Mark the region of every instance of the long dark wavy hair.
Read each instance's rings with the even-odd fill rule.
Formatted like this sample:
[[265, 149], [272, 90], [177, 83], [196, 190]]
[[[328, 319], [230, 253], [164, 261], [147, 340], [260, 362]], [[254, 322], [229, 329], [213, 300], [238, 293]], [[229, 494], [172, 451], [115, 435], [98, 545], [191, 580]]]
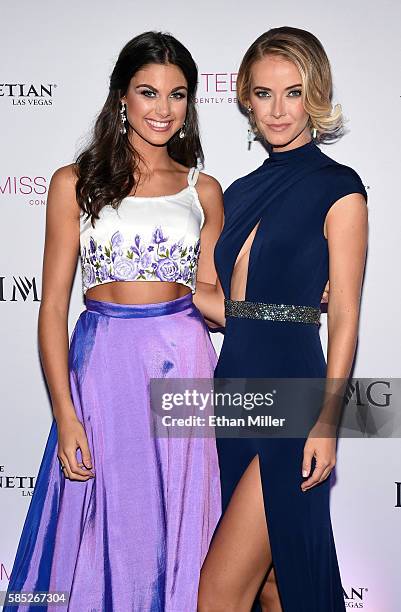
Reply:
[[99, 212], [106, 204], [116, 208], [123, 199], [131, 193], [135, 185], [135, 173], [138, 172], [140, 157], [131, 144], [129, 137], [131, 129], [127, 122], [127, 133], [121, 134], [120, 100], [126, 93], [132, 77], [143, 67], [150, 64], [171, 64], [180, 68], [186, 79], [188, 88], [185, 124], [185, 138], [180, 139], [177, 132], [167, 144], [168, 153], [172, 159], [187, 167], [196, 166], [198, 162], [203, 163], [204, 157], [200, 140], [198, 121], [195, 99], [198, 77], [197, 67], [189, 51], [175, 38], [169, 34], [153, 31], [149, 31], [141, 34], [129, 41], [121, 51], [110, 78], [109, 94], [101, 111], [96, 120], [90, 144], [77, 157], [75, 168], [78, 179], [76, 183], [76, 195], [79, 206], [91, 218], [92, 226], [99, 217]]

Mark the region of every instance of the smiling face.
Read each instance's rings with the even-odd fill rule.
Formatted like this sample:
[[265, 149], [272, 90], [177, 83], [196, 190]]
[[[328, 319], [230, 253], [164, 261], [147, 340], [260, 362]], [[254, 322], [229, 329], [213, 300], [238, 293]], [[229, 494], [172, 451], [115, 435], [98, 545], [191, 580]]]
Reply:
[[295, 64], [282, 56], [272, 55], [267, 55], [252, 64], [249, 97], [249, 103], [253, 110], [253, 114], [257, 128], [271, 145], [281, 150], [291, 149], [310, 141], [311, 135], [308, 125], [309, 116], [305, 111], [302, 98], [303, 87], [300, 73]]
[[187, 109], [187, 82], [183, 73], [177, 66], [170, 64], [165, 65], [155, 64], [149, 64], [138, 70], [131, 79], [126, 95], [120, 100], [127, 105], [126, 112], [128, 121], [134, 132], [133, 136], [155, 146], [165, 146], [171, 138], [182, 126], [185, 120]]

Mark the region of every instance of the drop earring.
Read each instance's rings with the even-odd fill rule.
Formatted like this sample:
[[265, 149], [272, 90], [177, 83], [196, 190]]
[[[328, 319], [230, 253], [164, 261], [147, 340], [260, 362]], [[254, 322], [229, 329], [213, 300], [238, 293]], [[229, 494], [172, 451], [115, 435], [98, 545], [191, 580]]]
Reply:
[[186, 134], [185, 130], [186, 126], [186, 125], [185, 121], [181, 128], [179, 132], [179, 138], [182, 139], [184, 138]]
[[255, 134], [250, 126], [249, 128], [248, 126], [248, 134], [247, 138], [248, 146], [248, 152], [251, 148], [252, 143], [255, 139]]
[[125, 103], [121, 102], [120, 117], [121, 121], [120, 132], [122, 134], [126, 134], [127, 131], [126, 128], [125, 124], [127, 120], [126, 111], [126, 107]]
[[317, 134], [317, 130], [316, 127], [313, 127], [312, 132], [312, 138], [315, 139], [316, 139]]
[[248, 118], [249, 122], [247, 139], [248, 145], [248, 152], [251, 148], [252, 143], [255, 139], [255, 132], [252, 126], [250, 117], [252, 111], [252, 107], [249, 105], [247, 108], [248, 114]]

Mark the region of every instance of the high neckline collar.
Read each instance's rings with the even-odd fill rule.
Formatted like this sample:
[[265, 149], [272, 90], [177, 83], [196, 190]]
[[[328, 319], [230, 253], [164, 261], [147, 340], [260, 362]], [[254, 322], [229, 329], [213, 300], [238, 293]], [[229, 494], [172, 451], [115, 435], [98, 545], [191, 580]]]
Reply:
[[313, 153], [319, 150], [313, 139], [305, 144], [294, 148], [289, 150], [281, 151], [270, 151], [268, 160], [277, 161], [289, 161], [294, 160], [294, 161], [311, 153]]

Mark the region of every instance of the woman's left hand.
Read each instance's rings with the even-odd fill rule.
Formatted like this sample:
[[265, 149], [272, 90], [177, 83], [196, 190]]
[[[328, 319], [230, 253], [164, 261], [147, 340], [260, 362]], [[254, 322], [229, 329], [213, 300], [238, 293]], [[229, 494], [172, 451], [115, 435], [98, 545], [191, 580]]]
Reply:
[[[316, 462], [314, 470], [308, 479], [303, 481], [301, 485], [302, 491], [306, 491], [326, 479], [330, 474], [336, 463], [336, 437], [329, 434], [325, 435], [321, 428], [319, 431], [312, 429], [304, 446], [304, 454], [302, 468], [302, 474], [304, 478], [308, 477], [310, 473], [312, 461], [312, 457], [315, 457]], [[318, 434], [318, 437], [313, 437]]]

